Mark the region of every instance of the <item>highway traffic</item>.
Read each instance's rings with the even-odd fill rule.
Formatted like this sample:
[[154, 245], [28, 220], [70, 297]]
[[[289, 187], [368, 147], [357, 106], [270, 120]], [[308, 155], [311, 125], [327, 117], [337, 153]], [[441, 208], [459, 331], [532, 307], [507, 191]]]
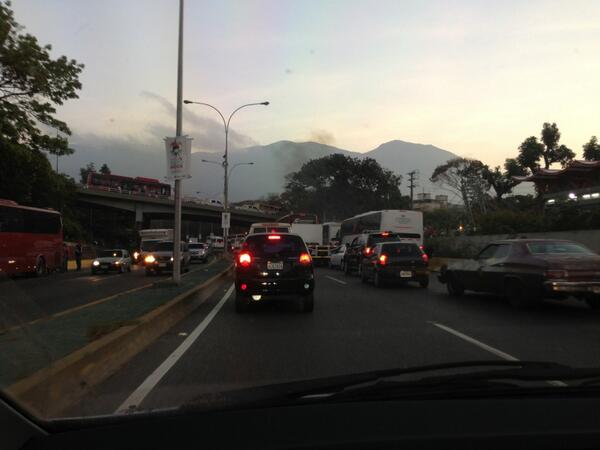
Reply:
[[450, 297], [434, 275], [427, 290], [415, 285], [378, 288], [335, 270], [318, 267], [315, 271], [315, 305], [313, 314], [302, 314], [300, 302], [257, 304], [246, 314], [235, 313], [233, 284], [230, 278], [193, 313], [129, 362], [68, 413], [75, 415], [93, 415], [176, 407], [188, 403], [198, 396], [246, 387], [378, 369], [416, 366], [447, 362], [481, 360], [548, 360], [575, 366], [597, 366], [600, 362], [600, 316], [583, 303], [546, 301], [533, 309], [514, 309], [501, 297], [471, 293], [459, 298]]

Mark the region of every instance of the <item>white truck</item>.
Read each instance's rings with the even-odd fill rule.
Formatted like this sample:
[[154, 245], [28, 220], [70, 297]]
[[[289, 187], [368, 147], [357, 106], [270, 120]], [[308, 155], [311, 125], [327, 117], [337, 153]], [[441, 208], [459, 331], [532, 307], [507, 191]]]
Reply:
[[291, 233], [299, 235], [303, 239], [307, 246], [316, 265], [327, 264], [329, 260], [331, 252], [334, 248], [329, 241], [324, 241], [324, 224], [296, 223], [292, 223], [290, 229]]
[[154, 250], [155, 244], [161, 241], [168, 240], [173, 241], [173, 229], [146, 229], [139, 231], [140, 243], [139, 251], [135, 251], [133, 255], [136, 263], [140, 261], [143, 265], [145, 254]]

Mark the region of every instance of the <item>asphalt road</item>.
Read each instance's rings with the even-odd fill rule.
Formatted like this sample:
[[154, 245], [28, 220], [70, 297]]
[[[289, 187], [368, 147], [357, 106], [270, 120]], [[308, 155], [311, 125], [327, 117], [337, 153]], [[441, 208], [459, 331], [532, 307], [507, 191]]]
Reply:
[[364, 285], [355, 277], [346, 277], [341, 272], [317, 268], [315, 309], [313, 314], [301, 314], [299, 305], [286, 303], [261, 304], [252, 312], [240, 315], [235, 313], [230, 281], [224, 282], [220, 289], [188, 318], [177, 325], [95, 390], [91, 396], [73, 410], [70, 415], [109, 414], [131, 408], [145, 409], [166, 408], [181, 405], [198, 395], [249, 386], [344, 374], [369, 370], [471, 360], [494, 359], [549, 360], [576, 366], [600, 366], [600, 315], [575, 301], [564, 303], [548, 302], [533, 310], [516, 310], [500, 298], [470, 293], [459, 299], [449, 297], [433, 276], [429, 289], [412, 286], [377, 289], [371, 285]]
[[[142, 267], [134, 265], [130, 273], [118, 274], [114, 272], [92, 275], [89, 269], [79, 272], [57, 273], [39, 278], [31, 278], [3, 279], [0, 283], [0, 331], [6, 328], [16, 326], [105, 298], [138, 287], [152, 284], [157, 278], [146, 276]], [[202, 265], [194, 264], [191, 269]]]

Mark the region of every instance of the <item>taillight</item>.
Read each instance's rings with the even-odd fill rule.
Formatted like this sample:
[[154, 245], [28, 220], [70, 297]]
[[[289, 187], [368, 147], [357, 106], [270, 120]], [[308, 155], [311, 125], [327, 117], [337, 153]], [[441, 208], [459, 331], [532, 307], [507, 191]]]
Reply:
[[388, 232], [383, 232], [382, 231], [381, 236], [386, 237], [390, 235], [390, 233]]
[[388, 257], [386, 254], [383, 254], [379, 256], [379, 264], [382, 265], [386, 265]]
[[245, 253], [241, 253], [238, 257], [238, 261], [241, 266], [246, 267], [250, 265], [252, 261], [252, 258], [250, 254], [246, 252]]
[[370, 247], [366, 247], [364, 250], [364, 254], [368, 256], [369, 255], [371, 254], [372, 250], [372, 248]]
[[268, 238], [270, 240], [280, 240], [281, 238], [281, 236], [279, 235], [269, 235]]
[[308, 253], [305, 252], [300, 254], [299, 261], [302, 264], [307, 265], [311, 263], [312, 261], [312, 259], [309, 253]]
[[429, 258], [427, 254], [426, 253], [422, 253], [421, 257], [424, 263], [428, 264], [429, 260]]

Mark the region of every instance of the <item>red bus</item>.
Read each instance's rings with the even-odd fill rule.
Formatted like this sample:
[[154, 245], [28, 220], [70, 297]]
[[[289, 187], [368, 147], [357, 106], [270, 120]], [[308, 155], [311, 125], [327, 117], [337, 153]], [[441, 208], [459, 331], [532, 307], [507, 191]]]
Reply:
[[54, 210], [29, 207], [23, 206], [13, 201], [0, 199], [0, 274], [12, 275], [26, 273], [42, 275], [50, 271], [61, 269], [63, 255], [63, 235], [61, 214]]

